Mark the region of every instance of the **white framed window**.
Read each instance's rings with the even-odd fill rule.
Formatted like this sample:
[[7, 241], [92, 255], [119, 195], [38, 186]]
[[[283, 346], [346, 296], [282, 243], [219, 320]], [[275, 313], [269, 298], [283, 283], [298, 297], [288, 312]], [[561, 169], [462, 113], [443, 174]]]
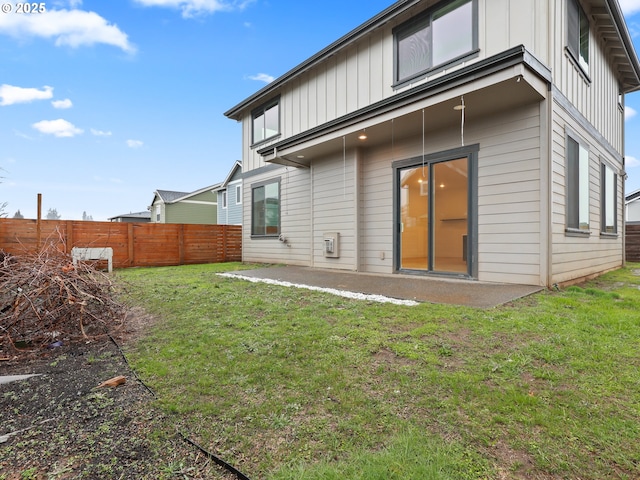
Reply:
[[161, 220], [161, 210], [162, 212], [161, 205], [159, 204], [157, 204], [155, 208], [156, 220], [156, 222], [160, 222]]
[[227, 208], [228, 204], [228, 199], [227, 195], [228, 195], [226, 190], [225, 190], [221, 192], [221, 200], [222, 208], [225, 209]]
[[240, 185], [236, 185], [235, 188], [236, 200], [236, 204], [241, 204], [242, 202], [242, 186]]

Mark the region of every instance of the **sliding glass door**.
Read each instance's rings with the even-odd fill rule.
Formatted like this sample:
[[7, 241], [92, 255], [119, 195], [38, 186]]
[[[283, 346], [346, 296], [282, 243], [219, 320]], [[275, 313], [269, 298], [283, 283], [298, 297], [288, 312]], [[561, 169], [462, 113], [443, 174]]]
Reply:
[[469, 253], [469, 157], [458, 158], [426, 162], [397, 169], [399, 236], [399, 269], [460, 274], [471, 274], [468, 263]]

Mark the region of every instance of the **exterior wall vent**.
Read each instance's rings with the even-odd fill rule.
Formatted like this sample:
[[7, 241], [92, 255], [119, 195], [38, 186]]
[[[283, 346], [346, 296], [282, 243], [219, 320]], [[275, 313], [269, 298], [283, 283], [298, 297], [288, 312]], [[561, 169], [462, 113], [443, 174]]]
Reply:
[[331, 258], [339, 258], [339, 232], [329, 232], [323, 234], [323, 251], [324, 257]]

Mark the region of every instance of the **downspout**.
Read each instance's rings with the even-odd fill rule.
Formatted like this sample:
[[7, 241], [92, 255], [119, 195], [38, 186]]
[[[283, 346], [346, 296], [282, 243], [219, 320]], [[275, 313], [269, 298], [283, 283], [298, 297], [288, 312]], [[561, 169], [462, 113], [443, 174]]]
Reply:
[[314, 203], [314, 164], [313, 159], [310, 164], [309, 170], [309, 181], [310, 185], [309, 192], [309, 205], [310, 213], [309, 211], [310, 225], [310, 239], [309, 262], [309, 266], [314, 268], [315, 264], [314, 260], [315, 256], [314, 249], [315, 251], [315, 238], [314, 215], [315, 208]]
[[[547, 185], [546, 196], [546, 217], [547, 233], [545, 241], [546, 250], [545, 254], [546, 276], [544, 277], [545, 287], [551, 288], [553, 280], [553, 188], [553, 150], [552, 146], [553, 140], [553, 104], [554, 100], [553, 95], [553, 76], [548, 86], [546, 117], [546, 135], [547, 139], [546, 152], [546, 181]], [[558, 28], [556, 16], [552, 14], [555, 2], [547, 2], [547, 28], [550, 28], [554, 35], [558, 35]], [[555, 64], [555, 48], [556, 42], [554, 38], [548, 44], [547, 61], [551, 64]]]
[[353, 184], [354, 197], [353, 202], [355, 226], [354, 231], [355, 240], [354, 244], [355, 252], [354, 265], [355, 271], [361, 271], [361, 258], [360, 254], [361, 248], [360, 223], [361, 213], [359, 205], [360, 205], [360, 176], [362, 152], [361, 148], [357, 148], [355, 152], [354, 161], [354, 186]]
[[545, 256], [546, 268], [545, 287], [550, 288], [553, 283], [553, 187], [553, 153], [552, 149], [553, 127], [553, 102], [554, 102], [552, 85], [550, 84], [548, 88], [546, 115], [546, 157], [545, 161], [546, 171], [546, 183], [547, 187], [545, 192], [546, 198], [546, 210], [545, 214], [546, 232], [546, 249]]
[[627, 176], [626, 171], [625, 144], [626, 134], [624, 115], [624, 111], [626, 104], [626, 94], [622, 95], [623, 108], [622, 123], [621, 138], [622, 168], [621, 182], [622, 184], [622, 199], [621, 203], [622, 207], [621, 209], [622, 217], [622, 267], [626, 267], [626, 214], [625, 201], [626, 197], [625, 188], [626, 180]]

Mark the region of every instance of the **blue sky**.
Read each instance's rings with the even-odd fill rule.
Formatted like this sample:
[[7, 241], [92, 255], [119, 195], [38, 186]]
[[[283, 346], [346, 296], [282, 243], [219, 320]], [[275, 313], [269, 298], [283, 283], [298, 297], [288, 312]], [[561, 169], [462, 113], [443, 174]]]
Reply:
[[[96, 220], [147, 209], [156, 189], [191, 192], [223, 180], [241, 153], [241, 126], [222, 114], [250, 95], [393, 3], [389, 0], [325, 0], [321, 2], [264, 0], [49, 0], [42, 3], [44, 12], [17, 14], [18, 3], [0, 0], [0, 7], [13, 10], [9, 13], [0, 13], [0, 170], [0, 204], [8, 202], [5, 212], [11, 217], [18, 209], [27, 218], [36, 218], [37, 194], [43, 195], [43, 215], [52, 207], [65, 219], [81, 219], [84, 211]], [[640, 190], [640, 92], [627, 96], [627, 191]], [[620, 1], [636, 48], [640, 52], [640, 0]]]

